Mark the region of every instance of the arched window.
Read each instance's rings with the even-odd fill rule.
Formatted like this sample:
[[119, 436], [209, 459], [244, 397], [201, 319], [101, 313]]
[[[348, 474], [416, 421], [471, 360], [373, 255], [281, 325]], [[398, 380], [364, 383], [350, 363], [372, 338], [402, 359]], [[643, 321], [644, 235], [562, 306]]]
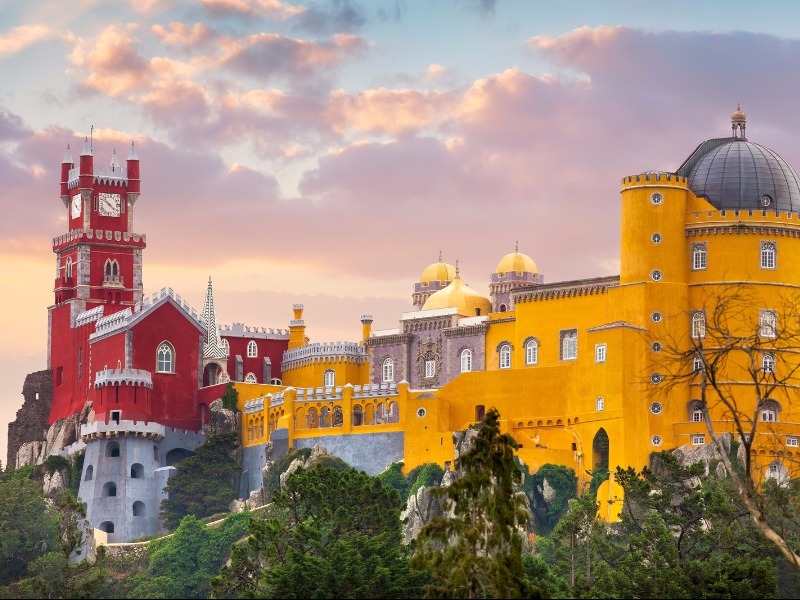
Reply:
[[159, 461], [159, 454], [158, 447], [159, 446], [155, 445], [153, 447], [153, 460], [155, 461]]
[[707, 248], [706, 243], [697, 243], [692, 245], [692, 259], [691, 266], [692, 270], [705, 270], [707, 267]]
[[335, 370], [329, 369], [324, 372], [323, 382], [325, 387], [333, 387], [335, 384]]
[[692, 369], [692, 373], [700, 373], [703, 369], [703, 358], [699, 354], [695, 354], [693, 358]]
[[394, 381], [394, 358], [388, 357], [383, 360], [382, 366], [382, 381], [386, 383]]
[[539, 344], [538, 340], [532, 338], [526, 341], [525, 346], [525, 365], [534, 365], [538, 363], [538, 354]]
[[165, 373], [173, 373], [174, 371], [175, 361], [174, 350], [171, 344], [165, 341], [160, 344], [157, 351], [157, 357], [156, 372]]
[[760, 311], [759, 330], [759, 335], [764, 338], [772, 339], [777, 337], [777, 315], [776, 311], [763, 309]]
[[763, 422], [778, 422], [778, 414], [780, 410], [780, 405], [773, 400], [765, 400], [762, 404], [760, 414], [760, 420]]
[[114, 533], [114, 523], [109, 521], [105, 521], [100, 524], [99, 529], [104, 532], [109, 533]]
[[64, 276], [68, 278], [71, 278], [73, 273], [73, 262], [71, 256], [66, 259], [65, 267], [65, 271]]
[[115, 497], [117, 494], [117, 488], [116, 484], [112, 482], [108, 482], [103, 486], [102, 495], [104, 497]]
[[776, 269], [776, 258], [777, 248], [776, 243], [772, 242], [761, 242], [760, 265], [762, 269]]
[[767, 353], [762, 356], [762, 371], [765, 373], [775, 373], [775, 358], [773, 354]]
[[596, 411], [603, 411], [605, 406], [604, 398], [600, 397], [596, 399]]
[[692, 316], [691, 327], [691, 337], [694, 339], [700, 339], [705, 337], [706, 333], [706, 316], [704, 311], [695, 311]]
[[254, 358], [258, 356], [258, 350], [256, 342], [253, 340], [249, 340], [247, 347], [247, 358]]
[[461, 372], [468, 372], [472, 371], [472, 353], [471, 349], [463, 349], [460, 355], [460, 368]]
[[343, 412], [341, 406], [335, 406], [333, 410], [333, 414], [332, 427], [341, 427], [343, 424]]
[[84, 480], [88, 481], [92, 480], [93, 476], [93, 467], [94, 466], [90, 465], [86, 468]]
[[257, 378], [255, 374], [251, 372], [248, 372], [245, 377], [244, 381], [247, 383], [257, 383]]
[[221, 347], [224, 352], [226, 357], [229, 356], [230, 352], [230, 345], [228, 340], [226, 339], [222, 339]]
[[364, 416], [362, 406], [357, 404], [353, 407], [352, 422], [352, 426], [361, 426], [364, 421]]
[[108, 280], [110, 279], [112, 274], [111, 261], [110, 259], [107, 259], [105, 263], [104, 271], [105, 275], [105, 279]]
[[499, 369], [509, 369], [511, 366], [511, 347], [509, 343], [504, 343], [500, 345], [498, 350], [499, 356]]
[[131, 467], [131, 479], [144, 479], [144, 468], [142, 464], [138, 463], [134, 463]]
[[389, 408], [387, 421], [390, 423], [395, 423], [399, 422], [399, 407], [397, 403], [393, 401], [389, 404]]
[[107, 443], [106, 448], [106, 457], [120, 457], [120, 447], [119, 442], [113, 441]]
[[146, 512], [145, 511], [145, 505], [142, 501], [137, 501], [133, 503], [132, 510], [133, 516], [145, 516]]

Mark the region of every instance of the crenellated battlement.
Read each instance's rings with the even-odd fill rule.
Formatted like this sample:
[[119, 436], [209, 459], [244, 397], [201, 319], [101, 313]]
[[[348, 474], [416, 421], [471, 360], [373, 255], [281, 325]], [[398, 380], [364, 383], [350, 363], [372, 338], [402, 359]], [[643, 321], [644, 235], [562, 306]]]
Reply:
[[135, 304], [132, 308], [128, 308], [97, 320], [96, 330], [90, 337], [90, 341], [114, 333], [127, 327], [164, 302], [169, 301], [188, 317], [197, 323], [200, 328], [205, 329], [205, 322], [202, 316], [184, 300], [170, 288], [162, 288], [159, 292], [153, 293], [151, 297], [145, 297], [143, 302]]
[[334, 343], [316, 343], [305, 345], [301, 347], [284, 351], [282, 362], [282, 371], [319, 362], [350, 361], [358, 364], [368, 359], [366, 346], [358, 343], [338, 341]]
[[81, 229], [73, 229], [67, 233], [53, 238], [53, 249], [56, 251], [66, 246], [79, 242], [101, 241], [106, 242], [118, 242], [123, 243], [127, 246], [133, 245], [140, 245], [143, 249], [146, 245], [146, 235], [144, 234], [107, 230]]
[[627, 176], [622, 179], [622, 190], [626, 189], [651, 186], [665, 187], [688, 188], [688, 181], [687, 177], [676, 175], [678, 174], [661, 171], [649, 171], [640, 174]]
[[[128, 172], [126, 167], [118, 165], [99, 166], [94, 164], [93, 173], [94, 183], [101, 184], [121, 186], [125, 186], [128, 181]], [[79, 185], [80, 167], [75, 167], [69, 170], [67, 183], [68, 189], [76, 189]]]
[[100, 305], [89, 310], [83, 312], [76, 316], [73, 327], [78, 327], [95, 322], [102, 318], [104, 313], [104, 305]]
[[800, 230], [800, 214], [787, 211], [782, 211], [762, 209], [723, 209], [719, 210], [688, 212], [686, 218], [687, 236], [689, 230], [694, 230], [698, 228], [717, 227], [729, 228], [733, 226], [746, 225], [747, 227], [768, 228], [796, 231]]
[[242, 323], [233, 323], [231, 326], [219, 325], [219, 333], [221, 337], [233, 337], [263, 339], [277, 339], [279, 340], [288, 339], [289, 335], [288, 330], [253, 326], [249, 326]]
[[245, 414], [251, 414], [263, 411], [265, 406], [269, 408], [282, 405], [288, 400], [295, 402], [318, 402], [322, 401], [335, 402], [343, 400], [346, 395], [354, 399], [387, 399], [399, 396], [398, 383], [390, 383], [355, 385], [347, 384], [343, 386], [326, 386], [314, 388], [297, 388], [289, 387], [282, 391], [273, 394], [269, 394], [246, 401], [244, 405]]
[[142, 369], [121, 368], [115, 369], [106, 369], [96, 372], [94, 386], [96, 389], [110, 385], [123, 385], [140, 386], [152, 389], [152, 375], [150, 371]]
[[168, 428], [156, 422], [150, 422], [126, 420], [120, 420], [119, 422], [111, 421], [107, 423], [102, 421], [96, 421], [81, 425], [81, 440], [86, 443], [90, 441], [98, 439], [106, 439], [122, 437], [143, 437], [158, 441], [164, 438]]

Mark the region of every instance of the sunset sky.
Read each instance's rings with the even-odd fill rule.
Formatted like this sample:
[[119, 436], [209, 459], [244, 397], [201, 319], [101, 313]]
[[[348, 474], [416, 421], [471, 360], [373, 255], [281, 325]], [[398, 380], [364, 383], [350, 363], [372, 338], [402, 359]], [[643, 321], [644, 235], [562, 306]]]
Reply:
[[0, 259], [0, 460], [5, 461], [7, 425], [21, 404], [24, 374], [46, 367], [47, 319], [56, 268], [51, 238], [66, 232], [66, 211], [59, 199], [59, 168], [68, 143], [76, 158], [92, 126], [95, 164], [108, 164], [115, 149], [123, 160], [134, 140], [141, 163], [142, 195], [136, 206], [134, 231], [148, 235], [143, 267], [146, 294], [170, 286], [200, 311], [208, 277], [213, 277], [219, 322], [287, 328], [293, 303], [304, 303], [307, 332], [312, 341], [358, 340], [361, 314], [373, 313], [376, 329], [396, 327], [401, 312], [411, 309], [411, 289], [424, 267], [439, 257], [460, 265], [464, 281], [487, 296], [489, 275], [515, 244], [534, 259], [546, 282], [616, 274], [619, 262], [619, 190], [621, 177], [652, 169], [675, 170], [703, 139], [730, 135], [730, 115], [739, 102], [748, 115], [747, 138], [771, 148], [800, 168], [800, 33], [800, 3], [716, 1], [578, 1], [378, 0], [311, 2], [272, 0], [4, 0], [0, 5]]

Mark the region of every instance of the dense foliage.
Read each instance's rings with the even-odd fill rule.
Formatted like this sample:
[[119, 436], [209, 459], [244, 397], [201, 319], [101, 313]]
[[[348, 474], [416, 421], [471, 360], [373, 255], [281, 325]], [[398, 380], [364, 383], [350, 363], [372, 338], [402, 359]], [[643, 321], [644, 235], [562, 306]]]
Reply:
[[427, 463], [420, 465], [409, 472], [405, 477], [402, 472], [403, 463], [393, 463], [390, 467], [376, 477], [383, 483], [383, 484], [396, 490], [404, 503], [422, 487], [427, 486], [436, 486], [440, 485], [445, 471], [436, 463]]
[[434, 519], [422, 529], [417, 539], [414, 564], [432, 570], [433, 580], [424, 590], [427, 598], [519, 598], [540, 597], [539, 591], [532, 587], [525, 575], [522, 558], [522, 538], [520, 531], [528, 520], [527, 503], [524, 494], [515, 493], [523, 476], [514, 459], [518, 445], [509, 434], [500, 434], [499, 413], [491, 408], [480, 424], [472, 446], [458, 458], [456, 466], [462, 475], [447, 487], [435, 489], [434, 493], [442, 498], [445, 515]]
[[[567, 467], [551, 464], [546, 464], [541, 466], [535, 474], [530, 475], [526, 467], [519, 465], [523, 472], [523, 481], [521, 487], [528, 498], [534, 518], [535, 529], [539, 533], [549, 533], [568, 509], [569, 500], [577, 497], [578, 481], [575, 471]], [[545, 498], [545, 480], [551, 491], [552, 496], [549, 500]]]
[[239, 412], [238, 405], [238, 392], [235, 387], [233, 382], [228, 381], [226, 384], [225, 391], [221, 397], [223, 408], [235, 412]]
[[212, 436], [196, 450], [195, 454], [181, 461], [176, 474], [171, 476], [165, 489], [169, 492], [169, 499], [162, 502], [161, 516], [166, 528], [175, 529], [186, 515], [193, 515], [199, 518], [227, 511], [232, 500], [236, 498], [240, 468], [234, 458], [238, 445], [238, 433], [233, 432]]
[[402, 541], [400, 514], [401, 504], [397, 493], [374, 478], [350, 468], [342, 470], [319, 466], [309, 469], [299, 469], [287, 479], [285, 488], [273, 495], [267, 519], [251, 519], [249, 537], [245, 543], [234, 547], [230, 565], [223, 568], [221, 576], [213, 583], [216, 597], [332, 598], [404, 598], [421, 596], [425, 574], [411, 568]]

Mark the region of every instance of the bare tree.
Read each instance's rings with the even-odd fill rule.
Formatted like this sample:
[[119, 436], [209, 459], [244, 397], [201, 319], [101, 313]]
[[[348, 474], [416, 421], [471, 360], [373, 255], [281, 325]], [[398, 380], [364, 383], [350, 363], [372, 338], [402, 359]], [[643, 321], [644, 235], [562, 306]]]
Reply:
[[[756, 526], [796, 568], [800, 569], [800, 555], [791, 548], [786, 536], [768, 521], [761, 488], [764, 463], [756, 459], [760, 452], [765, 456], [786, 458], [786, 432], [778, 422], [778, 413], [800, 399], [800, 294], [786, 294], [779, 300], [779, 306], [763, 307], [764, 301], [753, 286], [742, 284], [724, 286], [705, 292], [700, 305], [688, 314], [688, 328], [682, 332], [673, 330], [672, 337], [659, 342], [662, 346], [657, 363], [663, 378], [662, 391], [675, 398], [681, 386], [687, 386], [694, 405], [686, 411], [700, 411], [710, 438], [735, 484], [745, 507]], [[729, 432], [743, 446], [744, 458], [741, 468], [733, 463], [719, 436]]]

